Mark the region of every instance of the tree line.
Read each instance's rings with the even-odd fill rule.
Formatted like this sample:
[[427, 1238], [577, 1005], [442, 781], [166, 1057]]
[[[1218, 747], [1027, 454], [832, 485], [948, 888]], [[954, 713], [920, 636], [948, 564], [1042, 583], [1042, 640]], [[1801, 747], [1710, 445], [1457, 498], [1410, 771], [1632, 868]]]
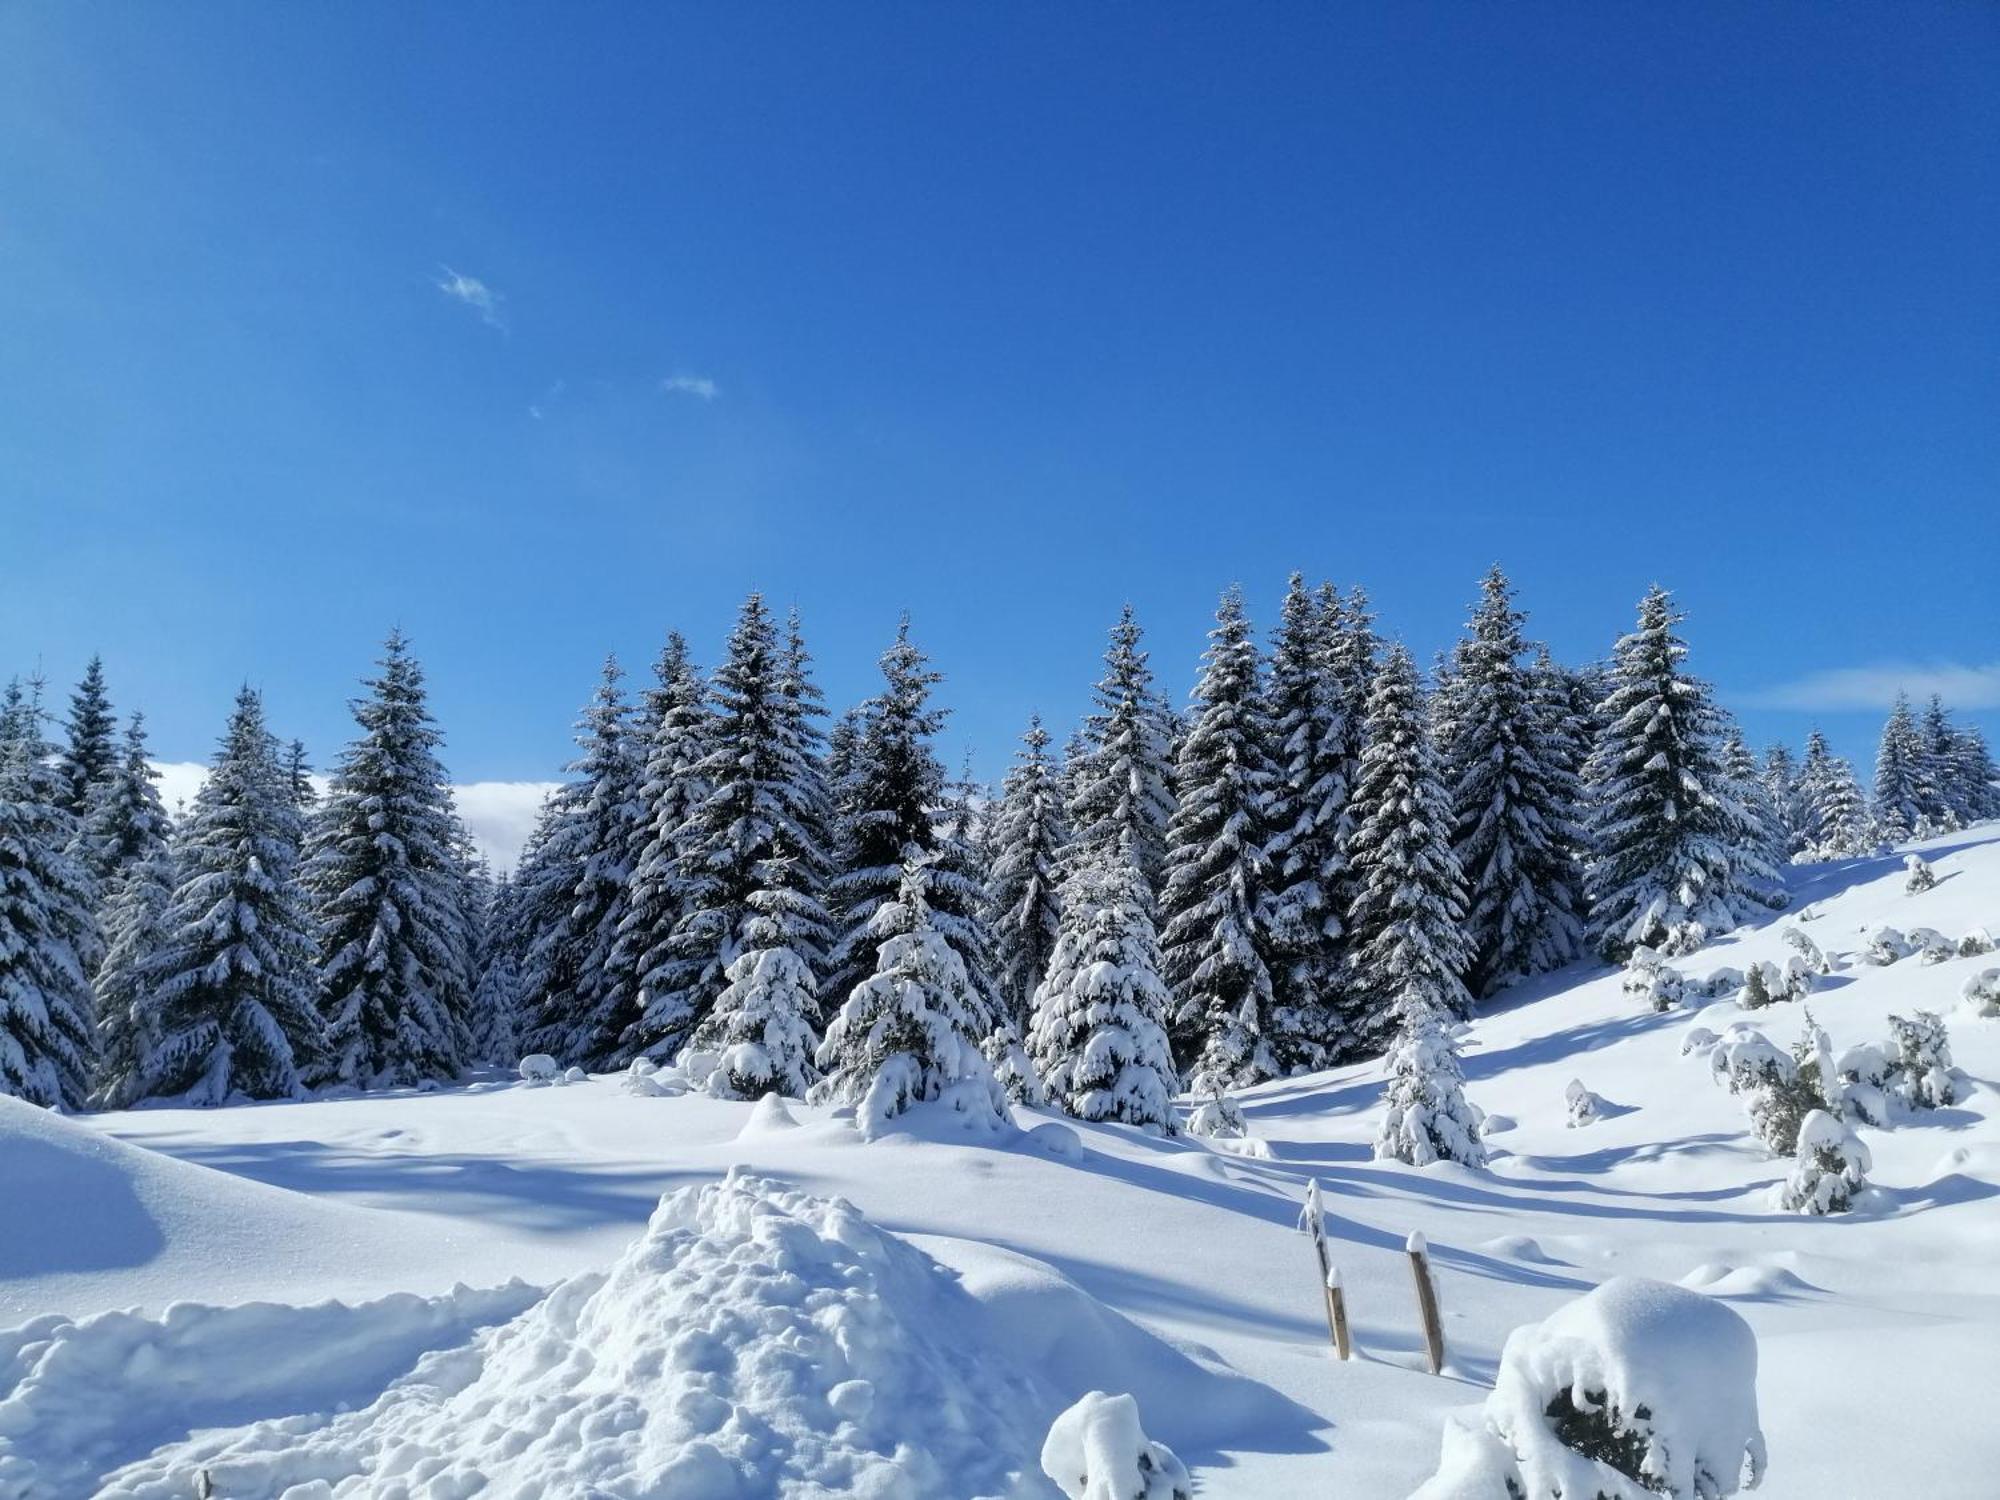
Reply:
[[491, 878], [453, 806], [421, 667], [398, 632], [353, 707], [357, 730], [316, 798], [303, 747], [274, 736], [255, 690], [239, 693], [206, 781], [178, 820], [161, 807], [138, 714], [119, 735], [101, 665], [93, 660], [57, 736], [34, 683], [0, 698], [0, 1091], [64, 1108], [296, 1097], [313, 1088], [428, 1086], [535, 1051], [593, 1069], [668, 1062], [711, 1093], [831, 1098], [877, 1123], [924, 1099], [994, 1118], [1008, 1097], [1172, 1131], [1171, 1097], [1191, 1089], [1223, 1107], [1231, 1090], [1287, 1073], [1388, 1053], [1391, 1155], [1476, 1159], [1477, 1126], [1458, 1094], [1450, 1027], [1499, 988], [1584, 957], [1685, 951], [1784, 899], [1779, 868], [2000, 815], [1993, 762], [1977, 731], [1900, 701], [1885, 730], [1871, 798], [1816, 732], [1800, 758], [1776, 745], [1760, 761], [1687, 663], [1679, 611], [1656, 587], [1606, 661], [1567, 667], [1529, 639], [1511, 585], [1497, 566], [1485, 578], [1461, 640], [1426, 672], [1378, 631], [1366, 594], [1293, 578], [1269, 644], [1260, 644], [1237, 591], [1223, 595], [1188, 709], [1166, 703], [1130, 608], [1114, 624], [1089, 713], [1062, 744], [1036, 719], [997, 790], [949, 776], [937, 752], [940, 678], [903, 624], [882, 659], [879, 692], [830, 716], [798, 621], [751, 595], [709, 672], [671, 635], [635, 701], [612, 659], [578, 722], [578, 752], [511, 874]]

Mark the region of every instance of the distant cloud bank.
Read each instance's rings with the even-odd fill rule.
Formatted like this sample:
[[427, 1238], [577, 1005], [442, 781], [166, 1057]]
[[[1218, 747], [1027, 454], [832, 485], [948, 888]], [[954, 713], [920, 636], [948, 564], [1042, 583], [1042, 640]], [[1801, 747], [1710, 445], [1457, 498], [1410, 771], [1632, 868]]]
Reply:
[[720, 388], [714, 380], [705, 376], [682, 373], [669, 376], [661, 381], [660, 389], [665, 393], [690, 396], [703, 401], [712, 401], [720, 395]]
[[1948, 707], [1967, 710], [2000, 708], [2000, 661], [1985, 665], [1935, 664], [1888, 664], [1822, 671], [1748, 695], [1750, 703], [1763, 708], [1833, 711], [1889, 708], [1900, 691], [1918, 702], [1936, 693]]
[[[477, 847], [497, 872], [512, 869], [531, 831], [544, 799], [561, 784], [554, 782], [488, 781], [454, 786], [453, 796]], [[208, 767], [200, 763], [157, 762], [154, 767], [160, 774], [159, 790], [168, 810], [178, 813], [191, 803], [206, 776]], [[327, 784], [324, 777], [315, 776], [312, 781], [323, 793]]]

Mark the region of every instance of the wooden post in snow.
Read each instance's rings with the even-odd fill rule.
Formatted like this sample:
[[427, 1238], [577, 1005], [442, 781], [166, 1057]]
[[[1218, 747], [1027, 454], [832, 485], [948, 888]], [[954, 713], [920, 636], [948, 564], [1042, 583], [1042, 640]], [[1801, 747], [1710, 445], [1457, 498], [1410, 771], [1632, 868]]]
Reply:
[[1351, 1352], [1344, 1303], [1337, 1272], [1332, 1265], [1325, 1235], [1319, 1185], [1315, 1178], [1309, 1182], [1304, 1209], [1299, 1226], [1310, 1234], [1319, 1270], [1319, 1283], [1331, 1341], [1340, 1359], [1347, 1360]]
[[208, 1469], [198, 1470], [194, 1483], [194, 1493], [197, 1500], [212, 1500], [213, 1488]]
[[1406, 1248], [1412, 1265], [1430, 1371], [1434, 1375], [1441, 1373], [1444, 1361], [1444, 1343], [1438, 1299], [1428, 1258], [1427, 1243], [1421, 1232], [1413, 1232], [1408, 1239]]

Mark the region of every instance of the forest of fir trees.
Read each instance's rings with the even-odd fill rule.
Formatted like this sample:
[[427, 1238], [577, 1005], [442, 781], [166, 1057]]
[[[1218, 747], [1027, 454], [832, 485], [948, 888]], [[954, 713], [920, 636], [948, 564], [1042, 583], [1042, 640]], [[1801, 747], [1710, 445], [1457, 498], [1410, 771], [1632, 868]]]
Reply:
[[1531, 637], [1508, 578], [1487, 574], [1458, 643], [1426, 672], [1379, 631], [1365, 593], [1292, 578], [1269, 641], [1261, 643], [1236, 589], [1222, 597], [1187, 707], [1169, 706], [1130, 608], [1113, 625], [1087, 717], [1062, 739], [1036, 717], [997, 789], [950, 776], [939, 756], [942, 681], [903, 621], [880, 660], [880, 690], [829, 716], [800, 623], [752, 594], [708, 670], [671, 634], [638, 693], [610, 659], [578, 722], [578, 753], [511, 872], [492, 877], [455, 810], [421, 665], [396, 632], [352, 705], [355, 733], [316, 795], [304, 747], [274, 734], [254, 689], [238, 693], [202, 788], [177, 818], [162, 807], [139, 713], [119, 724], [95, 659], [57, 722], [39, 680], [14, 681], [0, 698], [0, 1091], [62, 1110], [293, 1098], [318, 1090], [436, 1087], [535, 1053], [590, 1070], [675, 1064], [688, 1084], [725, 1097], [795, 1096], [851, 1106], [869, 1130], [927, 1100], [996, 1122], [1010, 1100], [1173, 1133], [1176, 1096], [1195, 1095], [1194, 1128], [1232, 1129], [1231, 1092], [1272, 1077], [1383, 1056], [1390, 1080], [1380, 1152], [1411, 1161], [1482, 1159], [1476, 1114], [1462, 1099], [1454, 1030], [1482, 1001], [1521, 979], [1585, 959], [1683, 952], [1783, 901], [1784, 864], [1848, 858], [2000, 815], [1999, 775], [1983, 738], [1937, 702], [1895, 704], [1867, 788], [1820, 735], [1756, 755], [1688, 663], [1680, 612], [1657, 587], [1604, 661], [1566, 667]]

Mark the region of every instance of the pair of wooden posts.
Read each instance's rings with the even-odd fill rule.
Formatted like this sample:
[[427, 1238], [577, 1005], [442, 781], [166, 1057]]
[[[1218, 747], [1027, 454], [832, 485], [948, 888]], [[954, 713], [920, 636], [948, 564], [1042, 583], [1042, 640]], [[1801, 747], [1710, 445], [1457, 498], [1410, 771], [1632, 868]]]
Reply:
[[[1330, 1336], [1339, 1359], [1351, 1359], [1352, 1347], [1344, 1295], [1337, 1268], [1332, 1263], [1326, 1237], [1319, 1185], [1316, 1178], [1309, 1182], [1301, 1226], [1309, 1232], [1316, 1255]], [[1425, 1239], [1419, 1231], [1411, 1233], [1406, 1248], [1411, 1262], [1430, 1371], [1433, 1375], [1441, 1373], [1444, 1361], [1444, 1346], [1440, 1310]]]

